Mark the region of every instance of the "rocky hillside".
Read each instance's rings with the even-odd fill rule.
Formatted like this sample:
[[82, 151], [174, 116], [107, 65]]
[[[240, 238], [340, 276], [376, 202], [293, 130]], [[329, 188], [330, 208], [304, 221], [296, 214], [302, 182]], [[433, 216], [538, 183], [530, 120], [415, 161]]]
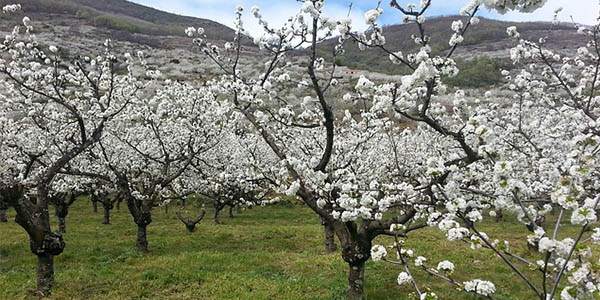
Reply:
[[184, 37], [184, 29], [189, 26], [201, 27], [205, 28], [208, 39], [216, 41], [221, 40], [232, 40], [234, 33], [231, 28], [210, 20], [172, 14], [124, 0], [0, 0], [1, 5], [20, 3], [23, 9], [23, 13], [36, 21], [47, 23], [48, 25], [71, 26], [75, 25], [96, 27], [99, 31], [106, 30], [117, 38], [158, 47], [174, 45], [164, 38]]
[[[494, 68], [501, 67], [509, 62], [505, 60], [509, 55], [508, 49], [515, 45], [515, 41], [508, 38], [505, 28], [516, 25], [523, 38], [537, 40], [542, 37], [547, 37], [548, 45], [551, 49], [564, 53], [572, 52], [580, 46], [585, 46], [589, 38], [585, 36], [578, 34], [575, 26], [571, 24], [564, 24], [554, 25], [544, 22], [507, 22], [482, 18], [478, 25], [470, 27], [464, 42], [455, 53], [454, 57], [460, 64], [478, 67], [494, 64]], [[339, 64], [353, 69], [364, 70], [393, 74], [402, 74], [409, 71], [391, 63], [387, 59], [388, 55], [379, 49], [360, 51], [355, 43], [348, 42], [345, 46], [346, 54], [335, 61]], [[450, 48], [448, 41], [453, 33], [450, 24], [459, 18], [466, 22], [465, 17], [451, 16], [428, 19], [425, 23], [426, 34], [432, 36], [432, 51], [438, 55], [447, 52]], [[411, 36], [419, 33], [416, 24], [404, 24], [384, 27], [383, 31], [386, 38], [386, 48], [394, 51], [413, 52], [418, 50], [418, 46], [412, 41]], [[320, 54], [326, 57], [331, 56], [333, 46], [337, 43], [337, 39], [333, 39], [326, 42]]]
[[[114, 41], [120, 52], [134, 52], [141, 49], [151, 56], [148, 61], [170, 77], [178, 79], [206, 80], [218, 73], [218, 68], [203, 55], [199, 55], [184, 31], [187, 26], [203, 27], [209, 40], [214, 43], [221, 44], [232, 40], [234, 33], [231, 28], [210, 20], [172, 14], [124, 0], [0, 0], [0, 6], [17, 2], [22, 5], [23, 11], [16, 15], [0, 15], [0, 34], [8, 32], [26, 15], [32, 19], [36, 35], [45, 43], [60, 46], [63, 51], [80, 51], [89, 55], [103, 50], [103, 41], [108, 38]], [[499, 69], [512, 67], [507, 60], [508, 50], [515, 43], [506, 36], [507, 26], [517, 26], [523, 37], [534, 39], [547, 36], [549, 44], [556, 51], [571, 52], [576, 48], [585, 44], [587, 37], [576, 34], [575, 26], [568, 24], [555, 26], [544, 22], [519, 23], [482, 19], [480, 24], [471, 28], [465, 37], [465, 42], [454, 55], [461, 67], [461, 73], [451, 84], [459, 86], [482, 87], [496, 84], [500, 78]], [[348, 68], [394, 75], [409, 71], [389, 62], [385, 53], [377, 48], [360, 52], [357, 46], [347, 42], [345, 55], [336, 59], [336, 63]], [[418, 49], [410, 37], [419, 31], [414, 24], [388, 26], [384, 28], [388, 50], [408, 52]], [[432, 36], [433, 52], [442, 53], [449, 49], [448, 41], [452, 33], [449, 24], [460, 17], [451, 16], [427, 19], [425, 26], [428, 35]], [[256, 65], [256, 59], [261, 57], [256, 48], [249, 39], [244, 40], [243, 65]], [[336, 39], [330, 39], [320, 46], [320, 55], [330, 58]]]
[[[16, 15], [0, 15], [0, 33], [10, 32], [14, 26], [21, 23], [21, 19], [26, 15], [32, 19], [35, 33], [42, 42], [59, 46], [63, 52], [76, 51], [89, 55], [103, 51], [103, 42], [109, 38], [113, 40], [119, 52], [134, 52], [141, 50], [150, 56], [149, 63], [169, 76], [178, 79], [196, 79], [203, 80], [213, 76], [217, 71], [216, 66], [210, 62], [193, 47], [191, 39], [185, 36], [185, 28], [191, 26], [204, 28], [208, 40], [216, 44], [222, 44], [233, 39], [235, 33], [231, 28], [210, 20], [172, 14], [124, 0], [0, 0], [0, 5], [18, 3], [22, 5], [22, 11]], [[248, 38], [245, 42], [245, 54], [256, 54], [256, 49]]]

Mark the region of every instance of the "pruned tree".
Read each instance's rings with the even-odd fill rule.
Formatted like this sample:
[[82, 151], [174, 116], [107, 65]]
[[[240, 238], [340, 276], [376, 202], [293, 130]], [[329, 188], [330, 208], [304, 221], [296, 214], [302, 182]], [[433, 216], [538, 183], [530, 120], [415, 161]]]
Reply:
[[178, 196], [190, 194], [190, 187], [183, 185], [179, 179], [190, 166], [194, 159], [219, 143], [218, 137], [226, 126], [228, 107], [216, 100], [209, 90], [197, 90], [186, 84], [170, 83], [157, 90], [147, 99], [132, 100], [133, 104], [125, 110], [122, 118], [116, 119], [109, 126], [109, 133], [96, 147], [94, 157], [101, 157], [107, 173], [102, 176], [111, 178], [118, 191], [119, 198], [123, 198], [138, 228], [137, 250], [144, 253], [149, 252], [146, 228], [152, 221], [152, 208]]
[[41, 295], [48, 295], [54, 280], [53, 257], [62, 253], [65, 244], [61, 233], [52, 231], [48, 209], [54, 180], [67, 164], [99, 141], [103, 135], [106, 124], [121, 112], [129, 103], [128, 99], [144, 86], [132, 73], [118, 76], [115, 62], [119, 59], [112, 52], [109, 40], [105, 45], [105, 52], [93, 58], [82, 56], [63, 59], [61, 49], [54, 45], [48, 48], [42, 47], [30, 33], [32, 29], [31, 20], [25, 16], [22, 26], [17, 26], [4, 40], [0, 48], [4, 59], [0, 61], [0, 73], [9, 80], [1, 82], [3, 92], [0, 98], [0, 112], [2, 140], [0, 147], [2, 188], [6, 190], [4, 199], [16, 210], [16, 222], [29, 234], [31, 251], [38, 257], [37, 280], [37, 292]]
[[206, 211], [202, 209], [200, 214], [197, 218], [193, 219], [186, 218], [182, 216], [181, 212], [177, 212], [176, 215], [179, 220], [186, 226], [186, 229], [190, 232], [194, 232], [195, 230], [196, 225], [201, 222], [205, 215]]
[[69, 212], [69, 207], [74, 203], [77, 198], [77, 194], [72, 192], [68, 193], [63, 192], [59, 192], [49, 196], [49, 200], [51, 204], [55, 206], [55, 214], [58, 219], [59, 231], [63, 236], [66, 232], [66, 218]]

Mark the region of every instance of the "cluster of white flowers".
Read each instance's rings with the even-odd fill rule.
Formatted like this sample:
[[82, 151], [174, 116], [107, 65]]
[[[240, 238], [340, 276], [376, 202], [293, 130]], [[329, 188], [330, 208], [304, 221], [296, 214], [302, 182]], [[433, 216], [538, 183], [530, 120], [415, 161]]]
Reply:
[[480, 295], [487, 296], [489, 296], [496, 292], [496, 289], [494, 284], [488, 281], [478, 280], [480, 279], [476, 279], [474, 280], [468, 281], [463, 283], [465, 291], [470, 292], [474, 292]]
[[516, 26], [509, 26], [511, 27], [507, 27], [507, 32], [508, 36], [509, 36], [516, 39], [520, 38], [520, 35], [518, 31]]
[[9, 4], [11, 5], [7, 5], [2, 8], [3, 13], [14, 13], [21, 10], [21, 5], [19, 4]]
[[378, 262], [376, 261], [380, 261], [383, 259], [387, 256], [387, 252], [385, 247], [380, 245], [376, 245], [372, 247], [371, 252], [371, 257], [373, 261]]
[[366, 12], [365, 15], [365, 19], [366, 23], [370, 25], [374, 24], [377, 20], [383, 13], [383, 9], [379, 8], [375, 9], [373, 9]]
[[449, 274], [453, 273], [454, 271], [454, 264], [451, 262], [446, 260], [439, 263], [438, 264], [436, 269], [439, 271]]
[[412, 277], [408, 273], [404, 272], [400, 272], [397, 278], [397, 281], [400, 286], [401, 285], [407, 284], [411, 282], [412, 281]]

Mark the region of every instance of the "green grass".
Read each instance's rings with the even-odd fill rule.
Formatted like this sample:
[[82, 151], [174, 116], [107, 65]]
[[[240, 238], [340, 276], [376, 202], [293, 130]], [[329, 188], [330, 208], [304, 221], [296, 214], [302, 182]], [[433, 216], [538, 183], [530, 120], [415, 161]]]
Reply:
[[[210, 212], [194, 233], [188, 233], [174, 215], [176, 208], [172, 208], [167, 216], [162, 209], [154, 209], [153, 223], [147, 228], [151, 254], [143, 255], [135, 251], [136, 228], [125, 206], [119, 211], [113, 210], [112, 225], [101, 225], [102, 213], [93, 214], [88, 200], [80, 200], [74, 204], [67, 219], [66, 250], [55, 259], [56, 282], [51, 299], [344, 299], [346, 288], [346, 266], [339, 253], [323, 254], [322, 230], [317, 217], [306, 207], [299, 205], [281, 205], [247, 210], [231, 219], [222, 213], [222, 225], [213, 225]], [[427, 229], [408, 239], [408, 245], [415, 250], [417, 255], [426, 255], [432, 264], [447, 258], [457, 264], [456, 279], [465, 280], [474, 278], [493, 279], [497, 287], [499, 299], [529, 299], [531, 295], [514, 274], [488, 251], [471, 251], [467, 244], [447, 242], [436, 230]], [[14, 211], [9, 209], [10, 223], [0, 223], [0, 299], [33, 299], [31, 291], [35, 283], [35, 257], [30, 253], [26, 233], [13, 221]], [[366, 289], [369, 299], [410, 299], [411, 287], [399, 287], [395, 281], [400, 270], [397, 266], [369, 261], [366, 270]], [[482, 229], [495, 238], [508, 239], [517, 247], [516, 253], [528, 255], [521, 236], [527, 235], [518, 224], [509, 218], [509, 222], [501, 225], [488, 224]], [[416, 276], [423, 289], [429, 288], [444, 299], [478, 299], [457, 292], [445, 283], [429, 277], [417, 271]]]

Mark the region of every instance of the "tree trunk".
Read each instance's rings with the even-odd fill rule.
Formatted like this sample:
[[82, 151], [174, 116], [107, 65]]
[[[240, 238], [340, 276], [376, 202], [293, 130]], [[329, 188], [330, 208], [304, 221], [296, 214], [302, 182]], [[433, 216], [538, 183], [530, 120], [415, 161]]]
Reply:
[[358, 225], [352, 222], [344, 222], [332, 220], [328, 220], [327, 225], [335, 230], [335, 236], [339, 237], [342, 253], [342, 258], [349, 265], [348, 276], [349, 289], [348, 292], [348, 299], [366, 299], [364, 291], [364, 285], [365, 279], [364, 274], [365, 263], [370, 257], [370, 253], [372, 245], [372, 236], [366, 232], [365, 227], [369, 227], [369, 223], [362, 223]]
[[42, 254], [37, 256], [38, 257], [37, 276], [37, 282], [36, 293], [41, 296], [46, 296], [50, 294], [51, 289], [54, 282], [54, 275], [53, 256], [48, 254]]
[[117, 210], [120, 210], [120, 204], [122, 200], [118, 200], [117, 203]]
[[104, 209], [104, 213], [103, 220], [102, 224], [110, 224], [110, 209], [109, 209], [105, 207]]
[[233, 206], [229, 206], [229, 218], [233, 218], [234, 217], [233, 212]]
[[169, 204], [168, 203], [164, 205], [165, 209], [164, 207], [165, 210], [165, 214], [168, 214], [169, 210]]
[[147, 233], [146, 229], [147, 225], [138, 225], [137, 242], [137, 248], [139, 252], [144, 253], [148, 253], [149, 251], [148, 246]]
[[0, 209], [0, 222], [8, 222], [7, 215], [6, 217], [7, 212], [7, 209]]
[[504, 218], [503, 211], [501, 209], [497, 209], [496, 211], [495, 209], [496, 215], [495, 221], [498, 222], [503, 221], [503, 216]]
[[59, 229], [60, 232], [64, 234], [66, 233], [66, 218], [64, 217], [58, 217]]
[[361, 260], [361, 261], [353, 263], [349, 263], [349, 278], [348, 276], [349, 283], [348, 299], [364, 299], [364, 266], [365, 262]]
[[92, 200], [93, 212], [96, 213], [98, 212], [98, 208], [97, 201]]
[[337, 247], [335, 241], [335, 234], [334, 230], [331, 226], [324, 222], [323, 221], [323, 225], [325, 238], [324, 244], [326, 253], [332, 253], [336, 251]]
[[215, 208], [214, 216], [214, 220], [215, 224], [220, 224], [220, 222], [218, 218], [218, 215], [220, 210], [219, 208]]

